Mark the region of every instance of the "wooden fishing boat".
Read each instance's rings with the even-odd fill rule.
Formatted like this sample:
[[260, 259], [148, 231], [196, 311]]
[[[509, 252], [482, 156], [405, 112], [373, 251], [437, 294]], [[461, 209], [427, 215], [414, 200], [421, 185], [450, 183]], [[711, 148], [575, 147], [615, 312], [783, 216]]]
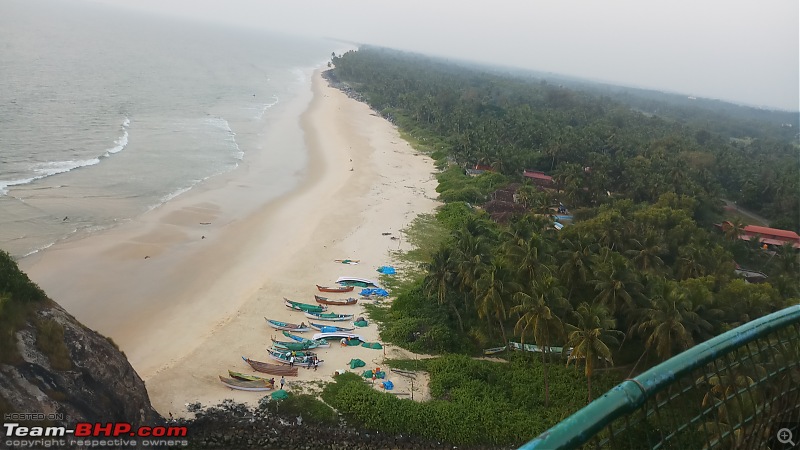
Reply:
[[269, 379], [262, 377], [254, 375], [249, 375], [233, 371], [228, 369], [228, 373], [231, 378], [246, 381], [261, 381], [265, 382], [269, 385], [274, 388], [274, 384], [275, 380], [274, 378]]
[[283, 335], [286, 337], [298, 342], [313, 342], [317, 344], [317, 347], [321, 348], [330, 347], [330, 345], [328, 341], [324, 339], [314, 340], [305, 338], [301, 336], [294, 335], [287, 331], [283, 331]]
[[327, 306], [307, 304], [290, 300], [284, 297], [285, 302], [285, 306], [291, 309], [300, 311], [305, 312], [310, 312], [321, 313], [327, 311], [328, 307]]
[[349, 327], [351, 328], [324, 324], [320, 324], [312, 323], [310, 322], [309, 326], [314, 329], [318, 330], [319, 331], [323, 331], [322, 328], [330, 329], [332, 328], [336, 330], [334, 331], [341, 332], [347, 332], [354, 331], [355, 328]]
[[319, 291], [322, 292], [337, 293], [341, 293], [350, 292], [354, 290], [354, 286], [329, 287], [325, 286], [316, 285]]
[[318, 295], [314, 295], [316, 301], [321, 304], [330, 305], [334, 305], [343, 306], [356, 304], [358, 300], [352, 297], [346, 299], [340, 300], [335, 300], [324, 297]]
[[274, 347], [281, 350], [300, 351], [313, 349], [318, 347], [318, 344], [316, 342], [309, 340], [303, 342], [293, 341], [278, 341], [273, 338], [272, 341]]
[[[295, 370], [298, 366], [308, 365], [309, 360], [319, 356], [316, 353], [307, 351], [296, 351], [294, 356], [295, 358], [294, 366]], [[269, 356], [273, 359], [287, 365], [290, 364], [290, 359], [292, 355], [291, 351], [275, 349], [268, 349]], [[323, 362], [322, 360], [318, 360], [319, 364]]]
[[250, 365], [256, 371], [273, 375], [290, 376], [298, 376], [298, 371], [296, 367], [290, 367], [282, 365], [271, 364], [253, 360], [242, 356], [242, 359]]
[[299, 324], [295, 324], [283, 322], [275, 320], [269, 319], [265, 317], [268, 325], [278, 330], [281, 330], [297, 332], [306, 332], [310, 329], [303, 323]]
[[354, 315], [352, 314], [323, 313], [311, 312], [305, 311], [304, 314], [308, 317], [312, 319], [322, 320], [327, 321], [343, 321], [352, 320]]
[[232, 389], [248, 391], [267, 391], [272, 389], [268, 382], [262, 381], [252, 381], [242, 380], [230, 378], [219, 376], [220, 381], [228, 387]]

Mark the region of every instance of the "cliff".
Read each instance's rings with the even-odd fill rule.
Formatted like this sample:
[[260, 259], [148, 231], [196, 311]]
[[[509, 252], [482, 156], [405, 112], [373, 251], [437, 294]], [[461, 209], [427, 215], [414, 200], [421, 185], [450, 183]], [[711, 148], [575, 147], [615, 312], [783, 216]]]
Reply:
[[42, 413], [49, 424], [68, 426], [80, 421], [97, 422], [126, 421], [134, 426], [159, 424], [164, 421], [152, 407], [143, 382], [128, 362], [124, 354], [108, 339], [80, 324], [77, 320], [49, 298], [21, 272], [7, 253], [0, 251], [0, 413]]

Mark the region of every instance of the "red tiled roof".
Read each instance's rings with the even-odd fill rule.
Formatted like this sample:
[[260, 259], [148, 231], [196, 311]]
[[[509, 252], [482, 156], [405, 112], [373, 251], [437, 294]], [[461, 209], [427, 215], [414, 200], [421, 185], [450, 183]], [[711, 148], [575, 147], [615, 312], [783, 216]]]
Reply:
[[759, 234], [763, 236], [775, 236], [789, 239], [794, 240], [800, 240], [800, 235], [792, 231], [771, 228], [751, 225], [747, 225], [749, 226], [744, 227], [743, 232], [750, 234]]
[[543, 180], [552, 181], [552, 177], [544, 174], [543, 172], [537, 171], [530, 171], [526, 170], [523, 172], [523, 176], [530, 178], [538, 179]]

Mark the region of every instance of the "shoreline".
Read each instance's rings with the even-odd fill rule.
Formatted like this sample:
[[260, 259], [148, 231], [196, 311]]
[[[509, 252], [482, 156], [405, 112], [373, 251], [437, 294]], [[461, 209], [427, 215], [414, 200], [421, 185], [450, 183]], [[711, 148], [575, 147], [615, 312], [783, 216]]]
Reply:
[[[248, 195], [258, 196], [259, 178], [268, 175], [267, 160], [257, 158], [230, 176], [213, 179], [196, 194], [179, 197], [135, 221], [81, 241], [54, 246], [20, 263], [24, 270], [72, 314], [87, 325], [114, 339], [145, 381], [154, 407], [164, 415], [185, 416], [185, 403], [214, 404], [227, 398], [248, 403], [256, 403], [261, 396], [227, 389], [215, 378], [229, 369], [252, 373], [240, 356], [265, 361], [270, 336], [280, 336], [277, 331], [267, 327], [264, 317], [298, 323], [309, 319], [284, 307], [282, 297], [313, 304], [314, 284], [330, 284], [343, 274], [377, 279], [376, 267], [391, 263], [390, 251], [398, 250], [398, 243], [382, 233], [397, 233], [419, 214], [432, 211], [437, 206], [433, 160], [414, 151], [391, 124], [374, 114], [368, 106], [329, 86], [317, 69], [312, 78], [313, 95], [299, 119], [309, 157], [299, 186], [276, 199], [262, 202], [252, 213], [237, 217], [226, 217], [227, 204]], [[362, 358], [370, 369], [381, 363], [383, 352], [361, 347], [341, 348], [335, 343], [319, 352], [323, 363], [317, 371], [301, 369], [298, 381], [328, 379], [335, 370], [346, 369], [351, 358]], [[377, 325], [357, 330], [369, 341], [378, 341]], [[330, 307], [334, 312], [361, 315], [361, 306]], [[334, 263], [335, 258], [361, 259], [361, 264], [353, 266]], [[286, 115], [283, 122], [297, 124], [297, 116]], [[64, 292], [71, 292], [66, 302], [62, 300]]]

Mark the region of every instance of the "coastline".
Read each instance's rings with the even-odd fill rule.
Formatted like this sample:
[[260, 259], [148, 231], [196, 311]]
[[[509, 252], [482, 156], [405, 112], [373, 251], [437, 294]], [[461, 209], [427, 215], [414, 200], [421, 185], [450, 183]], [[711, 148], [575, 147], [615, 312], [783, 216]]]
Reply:
[[[266, 326], [264, 317], [298, 323], [309, 319], [284, 307], [282, 297], [313, 304], [314, 284], [330, 284], [343, 274], [377, 279], [376, 267], [391, 263], [389, 251], [398, 249], [398, 242], [381, 233], [397, 233], [419, 214], [432, 211], [436, 204], [433, 160], [412, 150], [391, 124], [374, 114], [367, 106], [328, 86], [317, 70], [312, 79], [313, 96], [299, 119], [309, 157], [298, 187], [275, 200], [251, 201], [257, 208], [235, 217], [226, 215], [233, 204], [248, 196], [259, 197], [259, 183], [276, 167], [258, 156], [227, 176], [211, 179], [202, 189], [177, 198], [135, 220], [98, 235], [56, 246], [19, 262], [24, 271], [78, 319], [117, 342], [146, 383], [153, 405], [162, 414], [186, 415], [185, 403], [214, 404], [227, 398], [254, 404], [262, 396], [248, 392], [230, 391], [216, 380], [229, 369], [252, 373], [240, 356], [266, 361], [269, 338], [280, 333]], [[358, 347], [340, 348], [335, 344], [319, 351], [323, 363], [317, 371], [301, 369], [299, 380], [329, 379], [334, 370], [346, 369], [350, 358], [364, 359], [369, 369], [382, 361], [382, 351]], [[377, 340], [377, 327], [373, 324], [357, 331], [370, 341]], [[360, 315], [360, 306], [330, 307], [336, 312]], [[334, 258], [361, 259], [361, 264], [353, 266], [333, 263]], [[281, 124], [296, 126], [297, 116], [286, 115]]]

